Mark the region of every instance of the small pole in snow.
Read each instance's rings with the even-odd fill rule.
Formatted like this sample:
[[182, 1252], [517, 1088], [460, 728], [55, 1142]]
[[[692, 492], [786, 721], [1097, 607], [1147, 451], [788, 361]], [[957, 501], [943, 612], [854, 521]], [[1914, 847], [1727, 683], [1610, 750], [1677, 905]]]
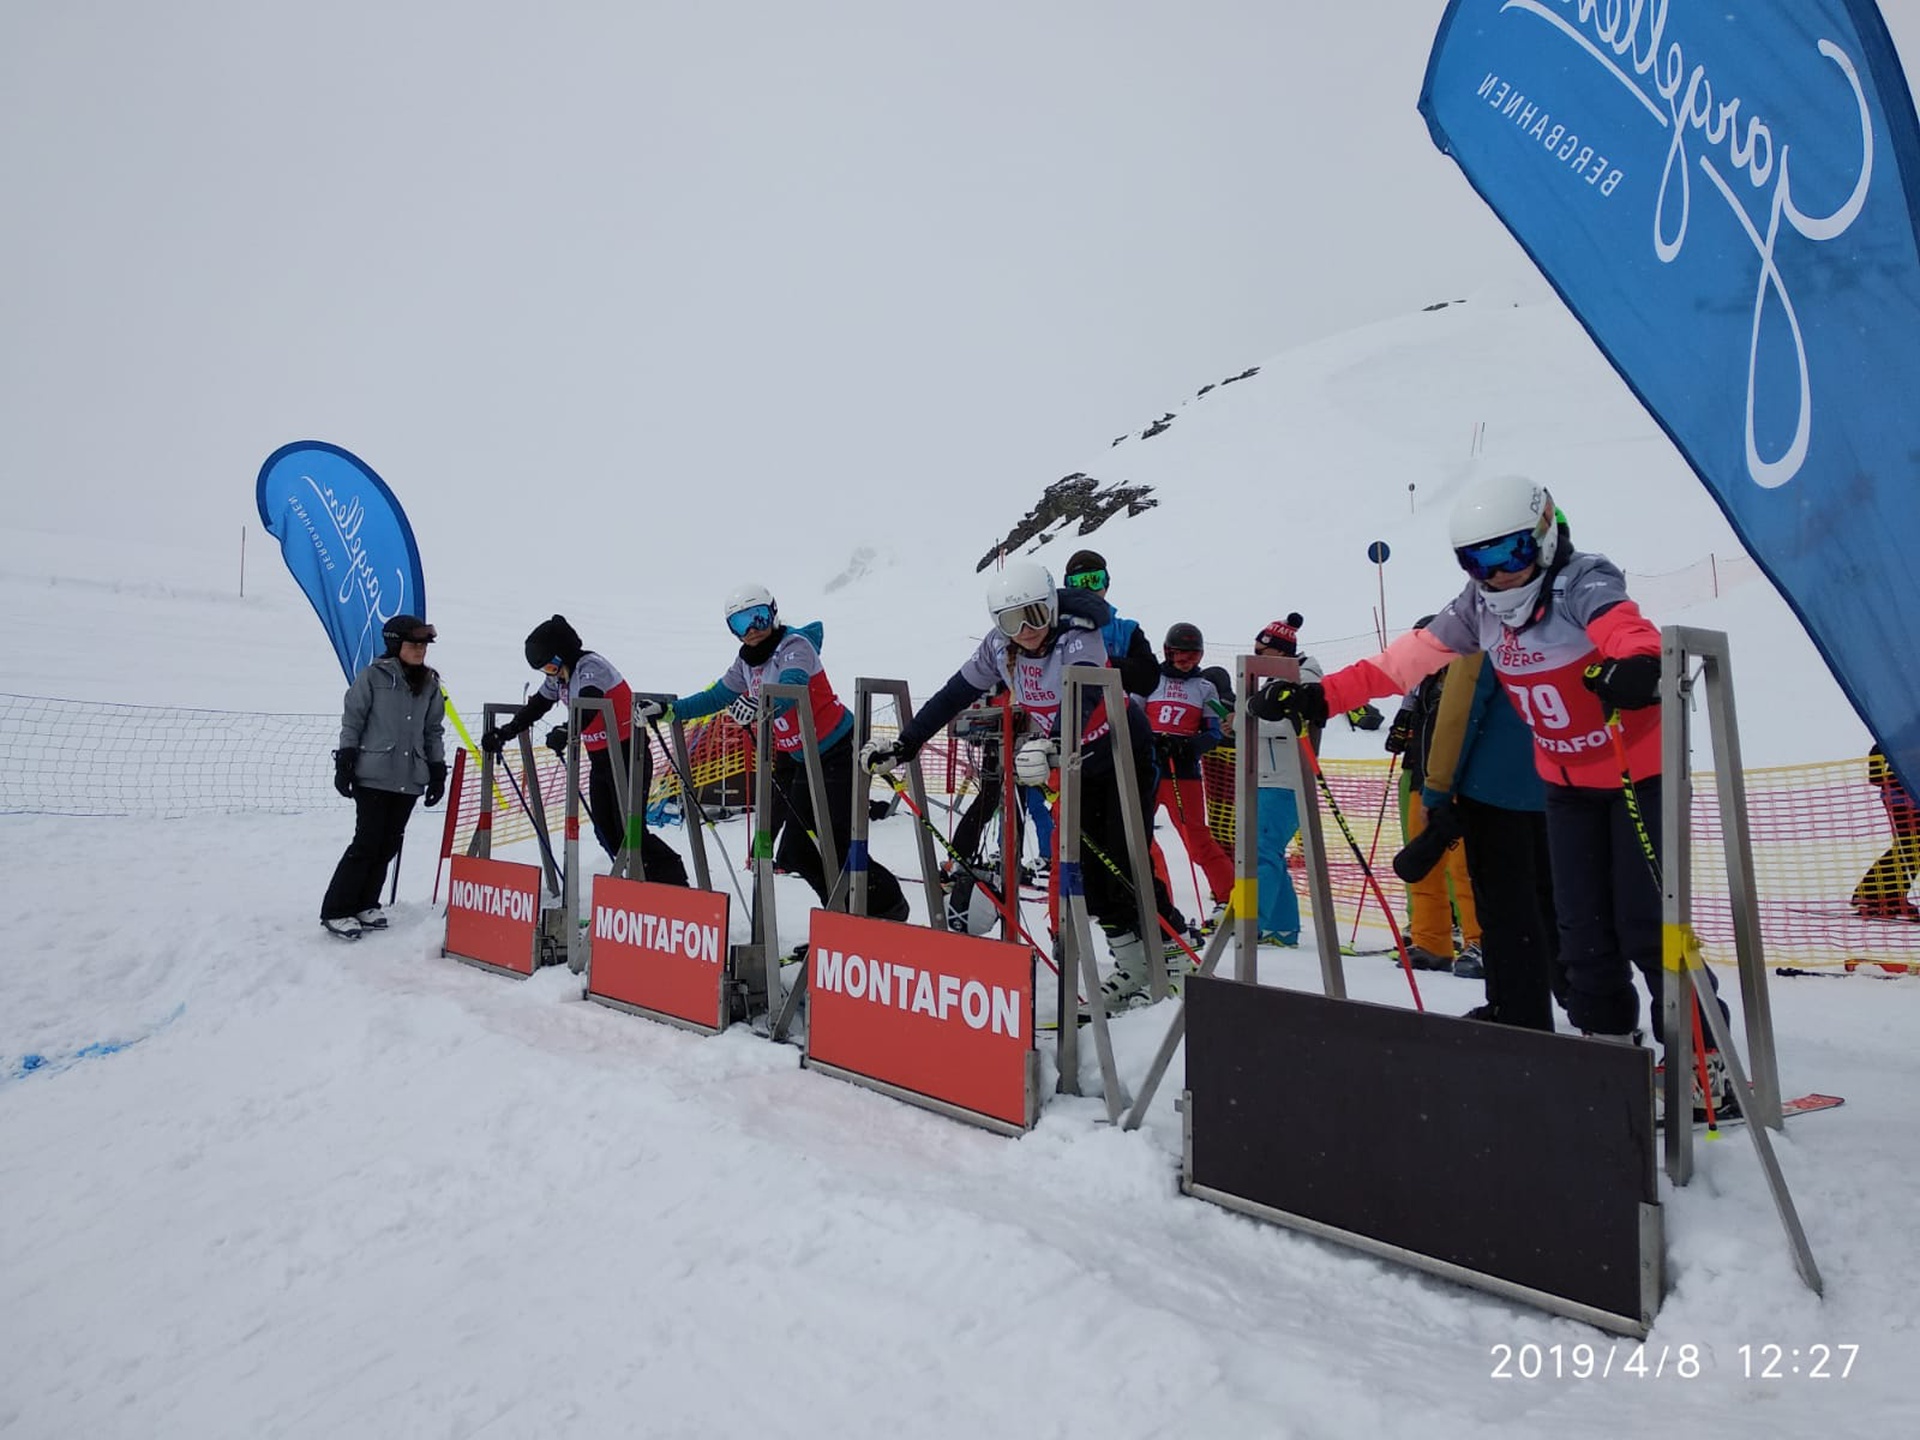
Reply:
[[1416, 486], [1414, 482], [1409, 482], [1408, 487], [1410, 515], [1416, 513], [1416, 507], [1415, 494]]
[[240, 535], [239, 593], [240, 598], [244, 599], [246, 525], [242, 525]]
[[1714, 598], [1718, 598], [1720, 593], [1717, 576], [1717, 559], [1712, 551], [1709, 556]]
[[1374, 541], [1367, 548], [1367, 558], [1376, 564], [1377, 581], [1379, 588], [1379, 600], [1376, 615], [1376, 623], [1382, 650], [1386, 647], [1387, 624], [1384, 597], [1384, 565], [1390, 557], [1390, 548], [1385, 541]]

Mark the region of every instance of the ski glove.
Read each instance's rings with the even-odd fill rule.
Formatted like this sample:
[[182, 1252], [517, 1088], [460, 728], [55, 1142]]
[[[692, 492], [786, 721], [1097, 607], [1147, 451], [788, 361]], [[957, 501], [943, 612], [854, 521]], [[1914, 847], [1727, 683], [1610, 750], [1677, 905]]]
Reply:
[[1328, 710], [1323, 687], [1319, 683], [1275, 680], [1259, 690], [1250, 700], [1250, 708], [1257, 717], [1270, 721], [1292, 721], [1297, 729], [1326, 723]]
[[332, 752], [335, 764], [334, 787], [343, 798], [352, 798], [354, 793], [358, 753], [358, 748], [341, 748]]
[[894, 741], [870, 740], [860, 748], [859, 758], [863, 769], [870, 775], [889, 774], [909, 761], [911, 755], [903, 752], [903, 747]]
[[429, 808], [436, 806], [445, 795], [448, 768], [445, 762], [428, 762], [429, 775], [423, 804]]
[[1607, 661], [1586, 668], [1583, 683], [1611, 710], [1633, 710], [1646, 708], [1659, 703], [1659, 686], [1662, 661], [1659, 655], [1635, 655]]
[[1016, 750], [1014, 758], [1014, 770], [1017, 781], [1024, 785], [1045, 787], [1056, 762], [1053, 742], [1046, 738], [1034, 738], [1022, 742]]
[[1396, 875], [1407, 884], [1416, 884], [1431, 872], [1462, 834], [1454, 806], [1450, 802], [1439, 806], [1426, 808], [1426, 827], [1393, 857], [1392, 867]]
[[744, 694], [737, 697], [727, 708], [727, 713], [742, 728], [752, 730], [756, 724], [759, 712], [758, 700], [752, 695]]
[[1384, 742], [1384, 750], [1391, 755], [1403, 755], [1411, 745], [1415, 731], [1415, 710], [1410, 706], [1402, 708], [1395, 717]]
[[500, 727], [489, 725], [483, 731], [480, 738], [480, 748], [486, 755], [497, 756], [501, 754], [509, 737]]
[[1183, 766], [1197, 759], [1193, 743], [1189, 738], [1170, 735], [1156, 735], [1154, 739], [1155, 749], [1162, 763]]
[[569, 739], [568, 726], [560, 725], [552, 728], [546, 737], [546, 746], [564, 760], [568, 749]]
[[1354, 729], [1364, 731], [1378, 731], [1384, 722], [1383, 714], [1369, 702], [1346, 712], [1347, 719]]
[[664, 705], [659, 701], [648, 699], [641, 699], [634, 702], [634, 717], [644, 724], [649, 724], [664, 717], [671, 721], [672, 714], [670, 705]]

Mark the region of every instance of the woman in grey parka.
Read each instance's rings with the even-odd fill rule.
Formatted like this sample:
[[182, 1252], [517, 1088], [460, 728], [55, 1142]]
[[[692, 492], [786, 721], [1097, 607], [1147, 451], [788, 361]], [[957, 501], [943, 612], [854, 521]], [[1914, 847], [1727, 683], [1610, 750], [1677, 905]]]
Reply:
[[337, 866], [322, 903], [321, 923], [328, 932], [343, 939], [358, 939], [366, 929], [384, 929], [388, 922], [378, 899], [389, 864], [395, 858], [416, 799], [423, 793], [430, 808], [442, 799], [447, 777], [443, 740], [444, 701], [437, 672], [425, 663], [426, 648], [438, 635], [420, 616], [396, 615], [382, 627], [387, 652], [360, 671], [346, 694], [339, 747], [334, 753], [336, 790], [356, 802], [355, 834]]

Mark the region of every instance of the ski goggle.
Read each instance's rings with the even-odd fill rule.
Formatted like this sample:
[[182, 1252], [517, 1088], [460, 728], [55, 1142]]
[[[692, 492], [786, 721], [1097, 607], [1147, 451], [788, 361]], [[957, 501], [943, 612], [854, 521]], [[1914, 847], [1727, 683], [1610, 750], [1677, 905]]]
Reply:
[[1065, 579], [1065, 585], [1070, 588], [1104, 591], [1109, 586], [1109, 574], [1108, 569], [1103, 568], [1069, 575]]
[[1053, 622], [1053, 608], [1044, 602], [1032, 602], [999, 611], [995, 617], [998, 630], [1009, 639], [1015, 638], [1027, 627], [1050, 629]]
[[1189, 668], [1197, 664], [1203, 656], [1203, 651], [1192, 649], [1178, 649], [1169, 647], [1163, 650], [1164, 658], [1175, 665]]
[[1461, 567], [1476, 580], [1485, 581], [1500, 573], [1519, 573], [1538, 562], [1541, 553], [1536, 532], [1529, 529], [1491, 540], [1457, 548], [1455, 553]]
[[560, 657], [554, 656], [541, 667], [543, 673], [550, 676], [557, 676], [562, 668], [564, 663]]
[[730, 614], [727, 618], [727, 624], [732, 634], [737, 638], [743, 638], [752, 631], [772, 628], [774, 620], [773, 609], [764, 603]]
[[426, 644], [431, 643], [437, 639], [437, 632], [434, 626], [424, 625], [410, 631], [406, 634], [400, 637], [401, 643], [411, 643]]

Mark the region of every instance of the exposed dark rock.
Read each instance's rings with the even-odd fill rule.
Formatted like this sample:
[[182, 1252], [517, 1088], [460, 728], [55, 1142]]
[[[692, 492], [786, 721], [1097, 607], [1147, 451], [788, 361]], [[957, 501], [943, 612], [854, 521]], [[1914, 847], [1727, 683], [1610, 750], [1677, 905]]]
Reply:
[[985, 571], [1001, 554], [1014, 552], [1032, 541], [1047, 544], [1055, 533], [1073, 524], [1077, 535], [1087, 535], [1122, 511], [1134, 516], [1158, 505], [1149, 485], [1115, 485], [1102, 488], [1097, 480], [1079, 471], [1049, 484], [1036, 506], [979, 560], [976, 571]]

